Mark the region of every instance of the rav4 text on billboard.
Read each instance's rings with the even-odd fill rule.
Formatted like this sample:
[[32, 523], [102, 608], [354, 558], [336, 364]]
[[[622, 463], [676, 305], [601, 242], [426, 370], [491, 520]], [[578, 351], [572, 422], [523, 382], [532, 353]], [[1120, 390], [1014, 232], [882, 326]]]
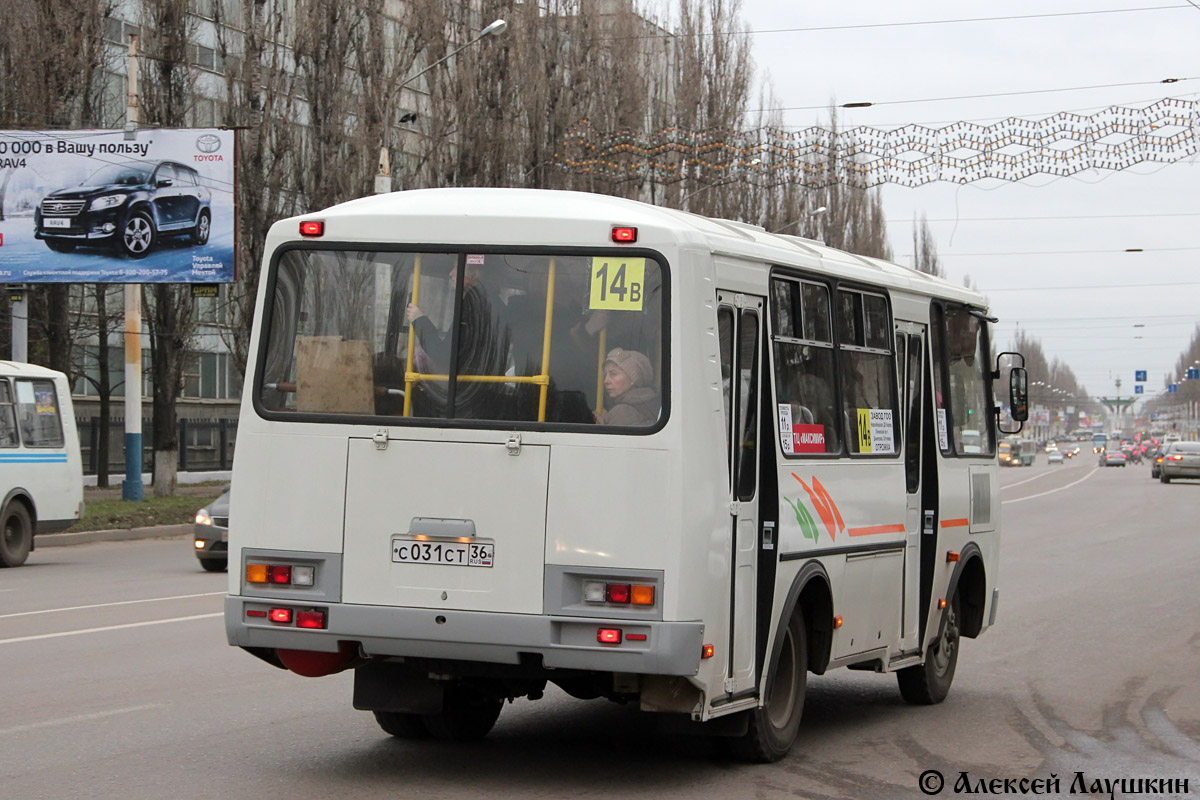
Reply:
[[136, 283], [230, 283], [234, 278], [234, 134], [229, 131], [203, 129], [139, 130], [136, 139], [126, 139], [123, 131], [0, 131], [0, 283], [91, 282]]

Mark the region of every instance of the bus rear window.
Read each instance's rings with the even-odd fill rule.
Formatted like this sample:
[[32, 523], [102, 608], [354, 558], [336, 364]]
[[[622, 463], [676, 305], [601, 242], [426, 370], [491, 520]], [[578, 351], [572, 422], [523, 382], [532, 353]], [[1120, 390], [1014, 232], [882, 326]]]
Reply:
[[258, 400], [267, 412], [608, 426], [647, 428], [659, 423], [664, 402], [664, 293], [662, 268], [654, 258], [598, 254], [576, 255], [450, 252], [351, 251], [293, 248], [278, 256]]

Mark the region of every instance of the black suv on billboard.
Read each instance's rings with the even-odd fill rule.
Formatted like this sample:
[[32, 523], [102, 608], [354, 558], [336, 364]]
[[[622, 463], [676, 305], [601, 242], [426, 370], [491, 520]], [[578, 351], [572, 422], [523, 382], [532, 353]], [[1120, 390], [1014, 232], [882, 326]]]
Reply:
[[77, 246], [112, 245], [118, 253], [134, 258], [142, 258], [149, 254], [161, 236], [187, 236], [193, 245], [205, 245], [211, 229], [210, 190], [202, 185], [196, 169], [173, 161], [156, 163], [134, 162], [105, 166], [78, 185], [52, 192], [42, 200], [35, 212], [35, 237], [44, 240], [49, 248], [57, 252], [69, 252]]

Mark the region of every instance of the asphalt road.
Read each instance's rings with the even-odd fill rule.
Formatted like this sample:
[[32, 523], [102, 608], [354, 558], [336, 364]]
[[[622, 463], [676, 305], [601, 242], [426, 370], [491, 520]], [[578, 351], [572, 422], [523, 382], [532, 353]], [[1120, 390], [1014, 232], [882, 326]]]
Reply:
[[276, 670], [225, 644], [220, 612], [226, 577], [201, 572], [184, 539], [118, 542], [40, 549], [23, 568], [0, 572], [0, 798], [250, 798], [277, 797], [413, 798], [705, 797], [918, 798], [918, 776], [931, 769], [945, 775], [944, 798], [965, 770], [972, 780], [1058, 778], [1065, 797], [1077, 771], [1093, 778], [1189, 778], [1191, 793], [1200, 794], [1200, 482], [1151, 482], [1148, 465], [1101, 469], [1085, 454], [1061, 466], [1003, 469], [1004, 533], [998, 625], [978, 640], [965, 642], [953, 691], [943, 705], [916, 709], [902, 704], [893, 677], [840, 671], [811, 679], [804, 725], [793, 753], [777, 765], [755, 766], [731, 762], [711, 740], [658, 736], [640, 712], [603, 701], [580, 702], [551, 689], [543, 701], [510, 704], [487, 741], [468, 745], [393, 740], [378, 729], [370, 715], [350, 708], [351, 676], [306, 679]]

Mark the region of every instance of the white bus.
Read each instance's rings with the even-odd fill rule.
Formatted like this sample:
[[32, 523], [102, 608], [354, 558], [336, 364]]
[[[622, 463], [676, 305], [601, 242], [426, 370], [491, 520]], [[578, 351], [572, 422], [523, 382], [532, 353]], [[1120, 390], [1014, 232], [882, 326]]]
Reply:
[[[229, 643], [306, 676], [355, 669], [353, 702], [394, 736], [463, 739], [485, 736], [508, 698], [540, 698], [548, 681], [577, 697], [635, 701], [674, 727], [728, 736], [742, 757], [773, 761], [788, 752], [798, 729], [808, 674], [843, 667], [897, 673], [902, 694], [912, 703], [938, 703], [951, 688], [961, 637], [978, 637], [996, 617], [1000, 510], [996, 458], [997, 418], [985, 301], [981, 295], [893, 264], [840, 252], [807, 240], [602, 195], [508, 189], [437, 189], [366, 198], [273, 225], [268, 238], [236, 458], [225, 619]], [[1024, 369], [1015, 367], [1010, 380], [1011, 407], [1024, 417]]]
[[78, 521], [83, 512], [83, 480], [80, 448], [68, 380], [63, 373], [30, 364], [0, 361], [0, 532], [0, 566], [13, 567], [23, 565], [36, 543], [35, 534], [64, 530]]

